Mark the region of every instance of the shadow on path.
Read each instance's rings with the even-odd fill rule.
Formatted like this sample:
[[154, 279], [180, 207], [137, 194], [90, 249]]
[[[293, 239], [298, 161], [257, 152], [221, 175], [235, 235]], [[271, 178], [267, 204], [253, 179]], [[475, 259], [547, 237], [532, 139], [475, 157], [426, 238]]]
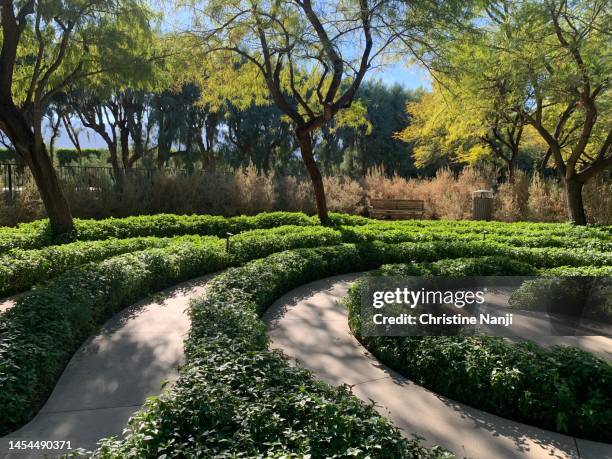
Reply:
[[305, 285], [290, 292], [275, 302], [264, 316], [268, 324], [272, 347], [281, 350], [301, 365], [314, 371], [317, 377], [335, 385], [346, 383], [352, 386], [352, 392], [366, 402], [375, 401], [377, 409], [388, 418], [409, 437], [414, 432], [424, 436], [429, 444], [439, 444], [456, 453], [459, 457], [507, 459], [522, 458], [554, 458], [599, 459], [612, 458], [612, 445], [582, 440], [509, 420], [479, 410], [438, 395], [414, 383], [378, 362], [350, 333], [347, 321], [348, 313], [339, 302], [346, 294], [349, 286], [360, 275], [350, 274], [326, 279]]
[[[8, 441], [12, 439], [37, 440], [70, 440], [72, 448], [93, 449], [99, 439], [121, 433], [132, 413], [142, 405], [147, 397], [160, 393], [162, 381], [174, 381], [178, 375], [178, 366], [184, 361], [183, 342], [190, 326], [187, 310], [190, 300], [204, 294], [205, 285], [213, 275], [209, 275], [180, 284], [129, 306], [105, 323], [98, 334], [84, 343], [69, 362], [48, 400], [33, 420], [23, 427], [0, 440], [0, 457], [42, 457], [44, 452], [35, 450], [27, 453], [16, 451], [8, 451]], [[59, 452], [46, 451], [50, 454]]]

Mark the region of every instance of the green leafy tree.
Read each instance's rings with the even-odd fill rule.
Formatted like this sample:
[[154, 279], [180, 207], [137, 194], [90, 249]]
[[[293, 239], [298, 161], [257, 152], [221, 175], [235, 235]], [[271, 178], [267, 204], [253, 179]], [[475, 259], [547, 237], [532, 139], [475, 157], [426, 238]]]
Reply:
[[612, 72], [610, 28], [612, 14], [607, 0], [556, 0], [536, 1], [490, 2], [485, 9], [477, 30], [459, 38], [442, 59], [450, 76], [455, 71], [457, 80], [478, 100], [483, 101], [488, 113], [501, 120], [516, 119], [535, 130], [547, 146], [543, 164], [551, 157], [566, 189], [568, 213], [575, 224], [587, 224], [582, 197], [582, 190], [585, 183], [612, 165], [612, 106], [610, 102], [610, 76]]
[[0, 58], [0, 127], [31, 170], [54, 230], [60, 233], [71, 231], [73, 227], [71, 213], [43, 140], [43, 118], [53, 96], [68, 86], [84, 80], [95, 81], [109, 72], [131, 71], [130, 63], [140, 59], [131, 52], [130, 44], [149, 29], [147, 10], [136, 1], [111, 2], [104, 0], [70, 0], [63, 2], [24, 1], [2, 0], [0, 18], [2, 26], [2, 36]]
[[321, 129], [329, 125], [341, 111], [350, 109], [366, 73], [375, 65], [393, 51], [393, 47], [397, 42], [412, 43], [423, 39], [432, 24], [441, 22], [442, 12], [455, 8], [459, 11], [458, 2], [448, 2], [452, 7], [429, 2], [413, 2], [353, 0], [337, 3], [297, 0], [278, 2], [258, 2], [250, 0], [213, 0], [206, 3], [203, 8], [196, 4], [196, 18], [190, 34], [199, 36], [207, 52], [232, 53], [240, 57], [266, 91], [272, 101], [292, 123], [302, 159], [312, 182], [319, 218], [325, 224], [328, 220], [328, 212], [321, 172], [315, 160], [314, 137]]
[[393, 135], [407, 127], [410, 118], [404, 109], [409, 101], [415, 101], [421, 96], [419, 91], [410, 91], [397, 84], [389, 86], [379, 81], [365, 81], [359, 88], [354, 106], [348, 119], [335, 120], [331, 126], [322, 130], [321, 140], [317, 142], [315, 149], [324, 173], [331, 174], [341, 173], [357, 177], [364, 176], [370, 167], [383, 167], [389, 174], [398, 174], [405, 177], [414, 176], [417, 172], [412, 156], [406, 153], [406, 146]]
[[[518, 88], [528, 88], [518, 108], [529, 124], [534, 127], [546, 142], [559, 174], [563, 178], [566, 189], [569, 216], [575, 224], [584, 225], [587, 221], [582, 195], [584, 184], [601, 172], [612, 167], [612, 109], [610, 89], [610, 76], [612, 72], [610, 29], [612, 14], [609, 3], [605, 0], [549, 1], [543, 2], [531, 2], [524, 5], [517, 13], [510, 24], [513, 35], [508, 47], [504, 48], [504, 55], [512, 80], [519, 82]], [[533, 25], [533, 33], [525, 31], [525, 24]]]
[[419, 101], [409, 103], [406, 108], [411, 120], [410, 124], [404, 129], [396, 133], [396, 137], [413, 145], [413, 154], [417, 166], [421, 168], [434, 165], [438, 167], [456, 164], [478, 164], [482, 162], [501, 163], [505, 167], [508, 179], [512, 183], [520, 153], [524, 152], [545, 150], [535, 131], [527, 126], [521, 114], [516, 112], [497, 113], [496, 100], [500, 94], [494, 89], [490, 88], [482, 93], [471, 89], [465, 80], [476, 77], [464, 75], [456, 80], [449, 79], [442, 85], [438, 76], [432, 92], [424, 94]]

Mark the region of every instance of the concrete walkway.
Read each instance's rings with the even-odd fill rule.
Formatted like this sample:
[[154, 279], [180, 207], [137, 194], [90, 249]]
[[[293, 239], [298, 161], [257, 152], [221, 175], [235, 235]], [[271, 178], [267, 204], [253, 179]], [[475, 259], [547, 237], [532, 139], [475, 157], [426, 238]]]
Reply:
[[1, 299], [0, 300], [0, 314], [1, 314], [6, 311], [15, 306], [16, 302], [21, 298], [28, 294], [26, 293], [28, 292], [23, 292]]
[[281, 297], [266, 313], [272, 347], [282, 350], [301, 365], [314, 371], [318, 377], [334, 385], [345, 383], [353, 386], [353, 393], [365, 401], [373, 400], [377, 402], [377, 408], [408, 436], [415, 432], [425, 436], [428, 444], [439, 444], [461, 457], [480, 459], [547, 458], [603, 459], [612, 458], [612, 445], [582, 440], [511, 421], [467, 406], [431, 392], [417, 385], [381, 364], [367, 352], [350, 333], [347, 322], [348, 312], [336, 302], [344, 297], [350, 284], [359, 276], [355, 274], [335, 277], [305, 285]]
[[183, 361], [183, 342], [190, 325], [186, 310], [191, 299], [203, 294], [206, 282], [213, 276], [206, 276], [173, 287], [127, 308], [108, 321], [102, 328], [100, 334], [89, 340], [77, 351], [67, 366], [46, 403], [34, 419], [25, 426], [0, 440], [0, 458], [44, 457], [44, 453], [54, 455], [61, 451], [47, 451], [35, 450], [25, 453], [14, 450], [8, 452], [9, 440], [70, 440], [72, 448], [93, 449], [100, 438], [121, 434], [131, 414], [140, 407], [148, 396], [160, 393], [163, 380], [176, 380], [177, 368]]

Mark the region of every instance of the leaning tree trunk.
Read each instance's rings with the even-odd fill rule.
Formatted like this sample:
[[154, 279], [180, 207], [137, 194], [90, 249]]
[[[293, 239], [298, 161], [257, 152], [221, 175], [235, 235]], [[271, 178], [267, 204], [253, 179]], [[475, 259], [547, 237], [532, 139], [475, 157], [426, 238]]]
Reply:
[[31, 147], [29, 151], [22, 153], [31, 171], [47, 213], [53, 231], [57, 234], [62, 234], [71, 232], [74, 228], [71, 211], [62, 189], [57, 175], [50, 158], [47, 153], [44, 144], [37, 145], [30, 143]]
[[508, 183], [513, 184], [515, 180], [516, 164], [516, 159], [514, 156], [509, 160], [508, 161]]
[[565, 181], [567, 199], [568, 211], [570, 218], [575, 225], [587, 225], [587, 220], [582, 196], [583, 182], [574, 177], [564, 179]]
[[314, 159], [313, 153], [311, 136], [309, 131], [297, 128], [296, 133], [302, 158], [311, 179], [314, 191], [319, 219], [323, 225], [327, 225], [329, 221], [328, 211], [326, 201], [324, 186], [321, 174]]

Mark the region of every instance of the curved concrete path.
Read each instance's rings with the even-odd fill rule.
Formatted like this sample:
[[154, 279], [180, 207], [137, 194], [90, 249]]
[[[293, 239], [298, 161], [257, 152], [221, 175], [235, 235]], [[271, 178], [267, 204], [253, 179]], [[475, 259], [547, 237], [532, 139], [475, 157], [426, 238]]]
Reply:
[[183, 343], [190, 324], [186, 311], [190, 300], [203, 294], [205, 286], [212, 275], [195, 279], [160, 292], [125, 309], [109, 320], [102, 328], [99, 334], [82, 345], [69, 362], [46, 403], [33, 420], [20, 429], [0, 439], [0, 458], [44, 457], [45, 452], [51, 456], [64, 451], [9, 451], [9, 440], [70, 440], [72, 449], [81, 448], [92, 450], [100, 438], [121, 434], [129, 418], [143, 403], [148, 396], [160, 393], [162, 380], [174, 381], [178, 374], [177, 368], [183, 361]]
[[348, 312], [337, 302], [344, 297], [350, 284], [360, 275], [353, 274], [334, 277], [302, 286], [285, 295], [275, 302], [265, 315], [273, 348], [279, 349], [305, 367], [313, 370], [318, 377], [334, 385], [346, 383], [352, 386], [353, 393], [365, 401], [376, 401], [378, 410], [389, 419], [409, 437], [415, 432], [424, 436], [429, 444], [439, 444], [452, 451], [459, 457], [482, 459], [546, 458], [599, 459], [612, 458], [612, 445], [582, 440], [508, 420], [467, 406], [431, 392], [384, 366], [368, 353], [350, 333], [347, 322]]

